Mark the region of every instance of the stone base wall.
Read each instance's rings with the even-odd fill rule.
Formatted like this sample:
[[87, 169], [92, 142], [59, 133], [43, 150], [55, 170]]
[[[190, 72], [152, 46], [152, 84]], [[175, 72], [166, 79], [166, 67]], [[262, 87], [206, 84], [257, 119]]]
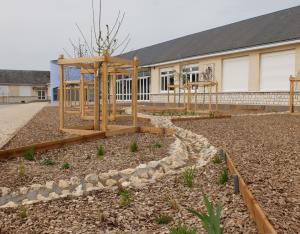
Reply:
[[8, 104], [23, 103], [38, 102], [49, 101], [50, 99], [50, 97], [46, 97], [46, 99], [45, 100], [41, 100], [36, 96], [0, 96], [0, 104]]
[[[289, 92], [228, 92], [224, 93], [222, 92], [218, 94], [218, 100], [219, 104], [236, 105], [254, 105], [273, 106], [271, 105], [278, 106], [289, 106]], [[151, 94], [150, 99], [150, 103], [168, 103], [168, 94]], [[209, 99], [209, 95], [205, 93], [205, 95], [198, 93], [196, 98], [195, 94], [192, 94], [191, 103], [195, 103], [196, 100], [199, 105], [203, 103], [207, 104]], [[296, 92], [294, 100], [295, 106], [300, 106], [300, 92]], [[179, 98], [179, 96], [177, 93], [176, 98], [176, 103], [178, 103], [180, 97], [180, 103], [183, 103], [184, 98], [182, 93]], [[212, 103], [215, 103], [216, 94], [212, 94]], [[174, 102], [174, 95], [170, 95], [170, 103]]]

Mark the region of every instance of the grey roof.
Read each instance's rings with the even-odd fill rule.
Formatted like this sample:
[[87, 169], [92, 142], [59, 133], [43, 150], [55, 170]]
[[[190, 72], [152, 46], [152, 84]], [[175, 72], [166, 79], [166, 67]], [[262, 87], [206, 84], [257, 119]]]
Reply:
[[20, 70], [0, 70], [0, 85], [2, 84], [27, 85], [45, 85], [49, 83], [50, 83], [50, 72], [48, 71], [40, 71]]
[[300, 6], [291, 8], [264, 15], [223, 26], [197, 33], [175, 39], [126, 53], [120, 56], [131, 59], [136, 55], [139, 59], [141, 65], [149, 65], [164, 62], [196, 56], [204, 55], [227, 51], [272, 43], [287, 41], [300, 38]]

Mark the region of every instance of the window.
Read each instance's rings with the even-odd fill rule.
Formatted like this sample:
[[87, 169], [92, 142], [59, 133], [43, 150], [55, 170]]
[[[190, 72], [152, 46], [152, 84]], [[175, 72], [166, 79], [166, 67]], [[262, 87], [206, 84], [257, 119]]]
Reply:
[[161, 92], [165, 92], [168, 91], [168, 85], [174, 85], [174, 70], [168, 69], [163, 69], [162, 71], [161, 69], [160, 76], [160, 90]]
[[190, 65], [183, 67], [182, 71], [183, 73], [183, 78], [182, 83], [184, 84], [191, 82], [198, 82], [199, 80], [199, 66], [197, 65]]
[[37, 91], [38, 99], [41, 100], [45, 100], [46, 98], [46, 91], [43, 89], [38, 89]]

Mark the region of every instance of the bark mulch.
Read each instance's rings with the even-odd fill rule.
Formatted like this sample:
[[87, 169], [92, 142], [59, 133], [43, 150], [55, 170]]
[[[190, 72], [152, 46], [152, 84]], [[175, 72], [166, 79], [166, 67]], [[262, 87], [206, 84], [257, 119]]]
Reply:
[[232, 157], [238, 169], [259, 203], [263, 208], [271, 222], [279, 233], [299, 233], [300, 227], [300, 116], [282, 115], [269, 115], [267, 116], [255, 116], [233, 117], [230, 119], [217, 119], [176, 122], [177, 125], [207, 137], [210, 142], [215, 146], [225, 149]]
[[[90, 173], [101, 172], [107, 172], [114, 169], [119, 170], [137, 166], [142, 163], [154, 160], [158, 160], [164, 157], [168, 156], [169, 145], [174, 142], [174, 138], [160, 135], [135, 133], [127, 135], [117, 136], [92, 141], [64, 147], [47, 151], [43, 153], [36, 153], [35, 157], [35, 161], [28, 161], [22, 158], [0, 161], [0, 187], [6, 187], [15, 188], [37, 183], [43, 183], [50, 180], [66, 179], [75, 176], [82, 177]], [[130, 150], [130, 146], [135, 140], [138, 146], [138, 151], [133, 154]], [[97, 148], [103, 146], [104, 154], [103, 158], [97, 157]], [[25, 168], [25, 176], [19, 176], [19, 171], [23, 161]], [[62, 169], [63, 163], [70, 163], [71, 169]], [[46, 165], [52, 161], [55, 165]]]
[[[69, 134], [59, 131], [59, 111], [58, 107], [54, 106], [45, 107], [38, 113], [22, 128], [21, 128], [8, 144], [7, 143], [3, 149], [15, 148], [26, 145], [61, 139], [71, 136]], [[65, 127], [74, 128], [82, 126], [93, 126], [93, 121], [85, 121], [81, 120], [77, 114], [65, 114]], [[132, 125], [132, 121], [130, 117], [124, 117], [126, 118], [118, 119], [114, 122], [110, 122], [110, 124], [128, 125]], [[150, 122], [147, 120], [138, 119], [138, 126], [151, 126]]]
[[[202, 227], [200, 220], [191, 215], [186, 208], [191, 208], [204, 211], [206, 210], [202, 200], [201, 193], [202, 189], [214, 203], [220, 200], [222, 208], [222, 225], [224, 229], [224, 233], [257, 233], [254, 223], [251, 221], [246, 208], [240, 196], [233, 194], [231, 185], [222, 186], [217, 184], [219, 174], [224, 169], [224, 164], [215, 164], [209, 163], [206, 167], [199, 169], [196, 174], [193, 187], [189, 188], [183, 185], [181, 175], [170, 175], [163, 178], [155, 183], [140, 189], [134, 189], [130, 191], [130, 204], [126, 206], [120, 206], [118, 191], [110, 191], [106, 190], [93, 192], [86, 196], [76, 198], [72, 197], [52, 201], [45, 203], [39, 203], [25, 208], [26, 213], [26, 217], [20, 218], [21, 208], [8, 208], [0, 210], [0, 232], [5, 233], [120, 233], [146, 233], [151, 234], [160, 233], [169, 233], [170, 228], [182, 223], [188, 226], [197, 228], [197, 233], [205, 233]], [[171, 217], [170, 223], [166, 224], [157, 224], [157, 218], [163, 215]]]

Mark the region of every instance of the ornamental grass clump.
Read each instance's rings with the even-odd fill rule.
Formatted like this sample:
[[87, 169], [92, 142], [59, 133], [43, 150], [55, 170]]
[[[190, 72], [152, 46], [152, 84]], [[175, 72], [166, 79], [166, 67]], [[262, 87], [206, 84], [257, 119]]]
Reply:
[[227, 183], [228, 179], [228, 170], [227, 169], [223, 169], [223, 170], [220, 176], [219, 177], [219, 184], [221, 185], [225, 185]]
[[28, 218], [27, 217], [27, 211], [26, 207], [21, 205], [18, 209], [18, 214], [19, 218], [24, 219]]
[[35, 152], [34, 148], [29, 148], [31, 149], [26, 150], [23, 156], [25, 160], [30, 161], [34, 161], [35, 159], [35, 157], [34, 156]]
[[184, 170], [182, 177], [184, 185], [191, 188], [192, 187], [193, 187], [194, 182], [194, 178], [196, 174], [196, 169], [194, 168], [188, 168]]
[[67, 162], [66, 162], [62, 165], [62, 169], [66, 170], [71, 168], [71, 164]]
[[26, 173], [26, 170], [25, 165], [23, 161], [21, 161], [19, 165], [18, 172], [18, 173], [20, 177], [24, 177]]
[[220, 155], [218, 154], [217, 154], [213, 157], [212, 161], [214, 164], [218, 164], [222, 163], [222, 159]]
[[180, 224], [176, 226], [171, 228], [169, 233], [172, 234], [196, 234], [197, 232], [196, 228], [194, 227], [189, 227], [185, 225], [181, 224]]
[[49, 159], [44, 159], [42, 162], [43, 165], [47, 166], [51, 166], [55, 165], [55, 162], [53, 160]]
[[158, 224], [168, 224], [173, 221], [172, 217], [166, 214], [160, 214], [157, 218], [156, 216], [155, 222]]
[[132, 197], [131, 192], [127, 190], [123, 189], [121, 190], [120, 190], [118, 194], [119, 194], [119, 203], [121, 207], [124, 207], [130, 205], [133, 200]]
[[224, 233], [220, 225], [221, 219], [221, 206], [219, 202], [217, 203], [215, 207], [213, 205], [208, 199], [206, 195], [202, 193], [203, 200], [206, 208], [207, 210], [207, 214], [202, 212], [198, 212], [192, 209], [188, 209], [189, 212], [200, 219], [202, 223], [204, 228], [208, 234], [220, 234]]
[[133, 141], [130, 145], [130, 151], [133, 152], [137, 152], [138, 150], [138, 146], [136, 141]]
[[97, 146], [97, 157], [101, 159], [103, 158], [104, 154], [104, 149], [102, 145], [101, 144], [98, 148]]

